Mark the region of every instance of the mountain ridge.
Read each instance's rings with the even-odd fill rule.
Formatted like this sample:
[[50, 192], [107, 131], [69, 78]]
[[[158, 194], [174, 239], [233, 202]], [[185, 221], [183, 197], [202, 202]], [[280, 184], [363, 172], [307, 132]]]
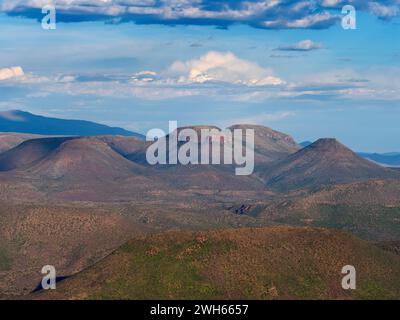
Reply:
[[318, 186], [341, 183], [354, 182], [352, 181], [382, 178], [387, 178], [400, 177], [397, 171], [382, 167], [367, 160], [360, 157], [351, 150], [332, 138], [322, 138], [317, 141], [269, 167], [261, 176], [264, 180], [267, 186], [284, 190], [289, 190], [305, 188], [312, 188]]
[[113, 135], [134, 136], [144, 139], [143, 135], [120, 128], [116, 127], [110, 127], [106, 125], [84, 120], [78, 120], [62, 119], [37, 115], [25, 111], [17, 110], [6, 111], [0, 112], [0, 132], [8, 132], [45, 135], [63, 135], [86, 136], [105, 135], [109, 134]]

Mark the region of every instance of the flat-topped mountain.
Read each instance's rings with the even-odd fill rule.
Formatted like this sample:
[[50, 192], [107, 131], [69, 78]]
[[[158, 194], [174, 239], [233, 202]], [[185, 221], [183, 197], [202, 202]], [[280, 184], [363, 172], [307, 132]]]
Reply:
[[250, 125], [242, 124], [240, 125], [234, 125], [228, 128], [231, 130], [240, 129], [244, 130], [249, 129], [253, 129], [255, 134], [255, 152], [262, 157], [261, 161], [266, 162], [270, 162], [278, 160], [283, 158], [290, 154], [295, 152], [302, 148], [296, 143], [292, 137], [288, 135], [264, 126], [256, 125]]

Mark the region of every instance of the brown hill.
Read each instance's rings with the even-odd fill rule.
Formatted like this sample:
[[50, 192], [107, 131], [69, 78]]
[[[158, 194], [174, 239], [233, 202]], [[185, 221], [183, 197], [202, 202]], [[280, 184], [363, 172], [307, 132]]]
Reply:
[[[262, 183], [253, 177], [236, 176], [234, 172], [234, 166], [228, 165], [173, 165], [161, 165], [149, 166], [146, 160], [146, 149], [153, 142], [148, 142], [142, 146], [139, 145], [132, 153], [126, 155], [126, 158], [134, 162], [146, 166], [150, 175], [154, 175], [161, 179], [166, 183], [172, 184], [174, 188], [183, 189], [201, 189], [224, 190], [258, 190], [263, 189]], [[181, 127], [177, 129], [178, 134], [185, 129], [192, 129], [198, 134], [199, 148], [199, 162], [201, 158], [200, 138], [202, 129], [216, 130], [220, 131], [220, 128], [213, 126], [200, 125], [194, 126]], [[165, 139], [167, 148], [167, 160], [169, 152], [169, 143], [170, 135], [167, 135]], [[215, 136], [210, 139], [218, 139], [213, 141], [221, 142], [222, 145], [223, 140], [220, 136], [216, 137]], [[221, 164], [223, 163], [223, 148], [221, 144]], [[177, 146], [178, 148], [186, 142], [178, 141]], [[210, 164], [212, 151], [211, 145], [209, 150], [210, 158]]]
[[145, 168], [123, 157], [124, 151], [129, 151], [136, 146], [136, 138], [126, 138], [128, 141], [121, 141], [119, 137], [102, 137], [49, 138], [29, 140], [0, 156], [0, 169], [7, 172], [3, 174], [6, 185], [2, 184], [1, 188], [12, 193], [12, 188], [7, 184], [12, 183], [20, 185], [26, 193], [36, 194], [40, 192], [50, 197], [62, 198], [66, 200], [107, 201], [125, 199], [135, 199], [140, 196], [142, 191], [165, 187], [161, 181], [157, 181], [156, 177], [146, 177]]
[[388, 207], [400, 207], [400, 179], [387, 179], [381, 180], [371, 180], [359, 182], [355, 182], [346, 184], [339, 184], [331, 186], [327, 186], [302, 198], [304, 203], [326, 203], [335, 204], [356, 205], [360, 206], [367, 205], [380, 205]]
[[0, 299], [5, 295], [16, 295], [27, 294], [33, 291], [40, 282], [41, 276], [40, 271], [45, 263], [54, 265], [60, 274], [70, 274], [75, 273], [91, 265], [96, 261], [104, 257], [131, 238], [136, 234], [141, 234], [139, 229], [118, 212], [117, 208], [101, 208], [94, 206], [82, 207], [67, 205], [12, 205], [0, 201]]
[[285, 191], [289, 190], [307, 188], [313, 188], [331, 184], [344, 183], [370, 179], [400, 177], [399, 173], [391, 169], [382, 167], [358, 156], [352, 151], [334, 139], [321, 139], [269, 167], [261, 176], [264, 180], [267, 186]]
[[260, 219], [270, 223], [282, 223], [290, 225], [319, 227], [339, 229], [353, 234], [363, 239], [375, 241], [400, 241], [400, 179], [385, 179], [383, 180], [372, 180], [325, 186], [313, 192], [301, 192], [285, 199], [277, 200], [275, 204], [266, 206], [264, 211], [258, 215]]
[[[302, 148], [294, 141], [292, 137], [288, 135], [263, 126], [257, 125], [234, 125], [228, 128], [229, 130], [240, 129], [244, 130], [249, 129], [253, 129], [255, 134], [255, 148], [256, 156], [257, 160], [269, 163], [275, 161], [285, 158], [288, 155], [294, 153]], [[257, 159], [257, 155], [259, 156]]]
[[97, 139], [104, 142], [115, 151], [121, 155], [125, 157], [132, 154], [142, 151], [145, 147], [146, 141], [137, 137], [133, 137], [117, 136], [105, 135], [107, 136], [96, 136]]
[[27, 140], [36, 138], [40, 138], [42, 136], [29, 134], [9, 133], [0, 133], [0, 154], [5, 152], [15, 147], [21, 143]]
[[[255, 159], [257, 164], [261, 164], [270, 163], [284, 158], [288, 155], [297, 151], [301, 148], [290, 136], [263, 126], [255, 125], [234, 125], [226, 129], [231, 130], [239, 129], [244, 130], [249, 129], [253, 129], [255, 134]], [[197, 125], [199, 126], [191, 126], [181, 127], [177, 129], [178, 134], [185, 129], [193, 129], [197, 134], [200, 142], [201, 129], [216, 130], [221, 131], [221, 129], [215, 126]], [[139, 150], [135, 150], [128, 158], [144, 162], [145, 158], [145, 150], [143, 150], [141, 155], [137, 154]], [[221, 148], [221, 160], [223, 157], [223, 148]], [[224, 142], [224, 140], [218, 137], [218, 141]], [[179, 142], [178, 146], [184, 144], [184, 142]], [[166, 138], [168, 142], [169, 135]]]
[[16, 147], [0, 155], [0, 171], [6, 171], [21, 168], [25, 168], [44, 158], [57, 148], [63, 143], [74, 138], [66, 137], [57, 137], [55, 138], [47, 138], [33, 139], [25, 141]]
[[51, 198], [70, 200], [103, 201], [126, 200], [134, 200], [140, 198], [144, 191], [157, 191], [175, 189], [242, 190], [263, 189], [263, 183], [251, 177], [236, 177], [230, 167], [197, 165], [191, 166], [169, 165], [149, 166], [146, 161], [146, 143], [141, 140], [131, 137], [109, 136], [99, 136], [97, 137], [65, 137], [37, 139], [27, 141], [0, 156], [0, 170], [4, 172], [0, 189], [5, 194], [15, 199], [12, 185], [18, 185], [27, 197], [31, 198], [39, 193]]
[[267, 223], [275, 223], [302, 226], [322, 227], [339, 229], [353, 234], [363, 239], [375, 241], [398, 241], [400, 237], [400, 179], [383, 179], [381, 180], [371, 180], [325, 186], [313, 192], [299, 191], [284, 199], [278, 200], [273, 204], [267, 204], [264, 211], [259, 214], [259, 218]]
[[89, 138], [84, 138], [64, 140], [63, 143], [59, 144], [54, 148], [43, 159], [27, 170], [30, 172], [42, 176], [47, 176], [55, 179], [60, 178], [66, 179], [71, 178], [75, 178], [84, 181], [88, 179], [97, 179], [105, 181], [111, 181], [128, 175], [134, 173], [135, 165], [114, 151], [104, 142], [96, 138]]
[[[196, 232], [170, 232], [132, 240], [114, 253], [92, 267], [60, 283], [55, 290], [33, 294], [30, 298], [45, 299], [386, 299], [400, 299], [400, 257], [342, 232], [324, 229], [281, 227]], [[353, 265], [357, 272], [357, 290], [343, 290], [341, 286], [342, 277], [341, 270], [345, 265]]]

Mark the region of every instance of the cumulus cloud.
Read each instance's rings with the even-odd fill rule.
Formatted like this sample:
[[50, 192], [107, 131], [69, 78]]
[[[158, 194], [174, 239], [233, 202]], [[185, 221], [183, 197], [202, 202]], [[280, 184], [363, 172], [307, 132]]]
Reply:
[[0, 81], [5, 80], [17, 78], [22, 77], [24, 76], [24, 72], [22, 68], [18, 66], [17, 67], [13, 67], [0, 69]]
[[[151, 23], [176, 25], [181, 24], [215, 25], [225, 27], [235, 23], [242, 23], [259, 28], [328, 28], [338, 21], [341, 7], [345, 4], [355, 5], [357, 9], [369, 12], [383, 18], [390, 18], [399, 15], [400, 4], [398, 0], [371, 1], [363, 0], [301, 0], [297, 1], [289, 0], [234, 0], [122, 0], [56, 0], [58, 20], [67, 22], [80, 21], [103, 20], [111, 22], [122, 22], [133, 21], [137, 23], [147, 24]], [[42, 16], [40, 8], [49, 2], [48, 0], [0, 0], [0, 10], [13, 15], [20, 15], [40, 19]], [[336, 14], [332, 13], [333, 9], [337, 10]]]
[[314, 42], [311, 40], [304, 40], [292, 45], [281, 46], [277, 48], [277, 50], [286, 51], [310, 51], [320, 49], [322, 48], [322, 45]]
[[145, 100], [162, 100], [196, 96], [202, 96], [219, 100], [241, 102], [261, 102], [278, 99], [305, 99], [309, 100], [328, 99], [375, 99], [391, 101], [400, 101], [400, 68], [392, 67], [371, 68], [356, 71], [351, 69], [336, 70], [329, 72], [296, 75], [287, 82], [277, 76], [268, 68], [263, 67], [251, 61], [241, 59], [232, 53], [211, 51], [197, 58], [185, 61], [177, 61], [164, 70], [156, 72], [149, 70], [140, 71], [132, 74], [59, 74], [42, 77], [32, 74], [24, 74], [22, 68], [17, 67], [0, 69], [0, 79], [6, 79], [0, 82], [0, 91], [3, 85], [6, 91], [11, 84], [20, 90], [25, 90], [25, 97], [45, 97], [54, 94], [62, 94], [74, 96], [86, 95], [117, 98], [134, 97]]
[[251, 86], [274, 86], [286, 83], [281, 79], [272, 75], [272, 71], [256, 64], [239, 58], [230, 52], [221, 52], [211, 51], [202, 56], [198, 59], [190, 60], [185, 62], [177, 61], [169, 68], [168, 73], [178, 77], [178, 82], [183, 83], [194, 83], [221, 82]]

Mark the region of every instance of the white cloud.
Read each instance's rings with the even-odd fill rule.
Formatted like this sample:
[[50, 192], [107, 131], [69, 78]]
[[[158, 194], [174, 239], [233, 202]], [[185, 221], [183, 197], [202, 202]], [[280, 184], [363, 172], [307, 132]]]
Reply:
[[24, 76], [24, 72], [22, 68], [18, 66], [17, 67], [13, 67], [0, 69], [0, 81], [3, 80], [7, 80], [15, 78], [23, 77]]
[[221, 82], [251, 86], [274, 86], [281, 85], [285, 83], [282, 79], [275, 77], [270, 69], [263, 68], [256, 64], [239, 58], [230, 52], [221, 52], [211, 51], [197, 59], [191, 60], [185, 62], [177, 61], [169, 68], [168, 73], [178, 78], [178, 83], [194, 83]]
[[267, 28], [276, 28], [280, 29], [284, 28], [295, 29], [302, 29], [315, 28], [333, 25], [339, 19], [339, 15], [334, 15], [327, 12], [317, 13], [319, 14], [308, 15], [298, 19], [285, 19], [283, 18], [271, 20], [267, 20], [263, 21], [262, 25]]
[[370, 12], [379, 17], [385, 19], [389, 19], [397, 16], [400, 12], [399, 8], [393, 5], [389, 6], [384, 5], [377, 2], [370, 2], [369, 5]]
[[[77, 16], [81, 21], [88, 21], [102, 19], [108, 21], [122, 22], [133, 21], [144, 23], [157, 23], [170, 25], [181, 24], [204, 24], [226, 26], [236, 23], [242, 23], [263, 28], [311, 28], [315, 29], [331, 27], [340, 21], [340, 15], [335, 14], [333, 10], [340, 10], [344, 4], [352, 4], [360, 11], [367, 11], [381, 18], [389, 19], [399, 15], [400, 4], [398, 0], [373, 1], [367, 0], [305, 0], [293, 1], [271, 0], [186, 0], [55, 0], [58, 12], [63, 13], [57, 21], [71, 22], [76, 21]], [[0, 12], [15, 13], [33, 17], [32, 8], [39, 9], [50, 2], [50, 0], [0, 0]], [[41, 11], [38, 9], [36, 18], [41, 17]]]
[[[84, 95], [90, 95], [102, 97], [134, 97], [145, 100], [162, 100], [195, 96], [204, 96], [219, 100], [241, 102], [245, 103], [260, 102], [283, 98], [288, 99], [334, 99], [338, 98], [363, 100], [368, 99], [374, 99], [395, 101], [400, 99], [400, 70], [396, 67], [369, 67], [364, 70], [338, 69], [329, 72], [311, 73], [300, 73], [292, 76], [290, 82], [286, 82], [273, 74], [272, 70], [247, 60], [241, 59], [229, 52], [219, 52], [211, 51], [197, 58], [186, 61], [177, 61], [164, 71], [156, 72], [149, 70], [123, 75], [58, 74], [44, 77], [28, 73], [24, 74], [23, 70], [19, 67], [0, 69], [0, 79], [4, 79], [3, 83], [10, 84], [27, 89], [26, 97], [45, 97], [54, 94], [63, 94], [75, 96]], [[311, 44], [297, 47], [309, 48]]]
[[314, 42], [311, 40], [304, 40], [292, 45], [282, 46], [278, 48], [278, 50], [287, 51], [309, 51], [319, 49], [323, 48], [322, 47], [322, 45]]

